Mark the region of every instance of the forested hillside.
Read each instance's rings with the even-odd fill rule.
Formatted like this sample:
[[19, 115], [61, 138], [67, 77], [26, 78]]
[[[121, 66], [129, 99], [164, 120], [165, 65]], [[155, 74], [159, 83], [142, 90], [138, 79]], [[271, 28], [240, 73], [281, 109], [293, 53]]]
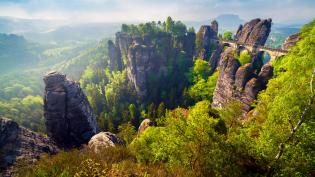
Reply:
[[[169, 17], [165, 22], [152, 22], [136, 25], [123, 25], [113, 41], [104, 40], [95, 48], [84, 51], [56, 67], [59, 71], [69, 73], [70, 78], [78, 79], [95, 114], [98, 127], [100, 131], [116, 133], [118, 137], [106, 139], [107, 143], [115, 143], [115, 138], [123, 140], [125, 145], [102, 145], [100, 149], [91, 148], [91, 141], [98, 141], [92, 138], [87, 147], [80, 149], [74, 149], [51, 156], [45, 156], [33, 165], [21, 167], [17, 176], [227, 176], [313, 176], [315, 172], [314, 95], [315, 59], [315, 21], [305, 25], [299, 32], [300, 40], [283, 55], [266, 62], [262, 52], [249, 51], [243, 48], [234, 48], [223, 42], [218, 34], [218, 25], [215, 21], [208, 25], [203, 25], [197, 33], [186, 25]], [[236, 40], [245, 40], [256, 45], [264, 45], [270, 32], [271, 19], [262, 20], [254, 19], [240, 28]], [[40, 97], [25, 96], [20, 99], [12, 99], [9, 103], [15, 101], [23, 105], [42, 105]], [[23, 88], [25, 93], [32, 90]]]
[[[1, 58], [2, 62], [1, 67], [3, 67], [2, 73], [0, 77], [0, 116], [12, 119], [24, 126], [38, 132], [45, 132], [43, 112], [43, 95], [44, 85], [42, 77], [45, 73], [51, 70], [57, 70], [63, 72], [73, 79], [78, 81], [86, 68], [89, 65], [96, 62], [102, 63], [106, 62], [107, 44], [105, 39], [99, 43], [91, 42], [78, 45], [74, 44], [55, 46], [30, 43], [22, 37], [11, 35], [3, 35], [2, 46], [3, 44], [3, 50]], [[28, 48], [33, 47], [33, 52]]]

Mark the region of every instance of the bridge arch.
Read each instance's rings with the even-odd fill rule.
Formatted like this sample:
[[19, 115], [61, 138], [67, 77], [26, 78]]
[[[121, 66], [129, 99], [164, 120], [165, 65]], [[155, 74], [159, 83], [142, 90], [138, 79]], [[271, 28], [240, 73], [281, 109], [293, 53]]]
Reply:
[[272, 60], [272, 57], [269, 52], [264, 50], [260, 50], [258, 53], [258, 56], [260, 56], [263, 63], [264, 64], [265, 64]]

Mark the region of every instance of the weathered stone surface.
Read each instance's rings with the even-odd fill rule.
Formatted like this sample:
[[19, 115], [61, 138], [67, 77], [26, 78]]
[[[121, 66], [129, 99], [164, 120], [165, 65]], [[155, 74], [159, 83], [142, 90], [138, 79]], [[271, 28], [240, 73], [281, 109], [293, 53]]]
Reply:
[[196, 34], [192, 32], [188, 32], [187, 34], [177, 37], [177, 48], [181, 51], [187, 52], [186, 53], [186, 55], [191, 58], [194, 56], [195, 48], [195, 46]]
[[122, 70], [123, 67], [121, 55], [119, 47], [117, 47], [110, 39], [108, 42], [108, 51], [109, 61], [110, 59], [109, 67], [110, 71], [115, 71], [120, 70], [118, 71]]
[[218, 22], [215, 20], [214, 20], [212, 21], [210, 27], [211, 25], [211, 28], [215, 34], [216, 37], [218, 33]]
[[94, 150], [94, 152], [98, 152], [103, 148], [114, 147], [120, 145], [122, 145], [121, 146], [125, 144], [123, 140], [122, 140], [114, 134], [110, 132], [100, 132], [92, 137], [90, 141], [88, 143], [88, 147]]
[[209, 58], [210, 57], [211, 49], [212, 48], [217, 46], [218, 44], [218, 36], [217, 38], [218, 30], [218, 23], [215, 21], [214, 20], [211, 24], [211, 26], [207, 25], [203, 25], [199, 30], [198, 34], [200, 34], [202, 35], [201, 40], [201, 48], [202, 48], [199, 54], [198, 54], [200, 58], [204, 60]]
[[210, 71], [210, 75], [212, 75], [215, 71], [220, 62], [221, 54], [223, 52], [224, 46], [220, 44], [219, 44], [215, 50], [213, 52], [210, 58], [209, 62], [211, 70]]
[[39, 134], [33, 132], [25, 128], [20, 126], [15, 122], [9, 119], [4, 118], [0, 118], [0, 176], [8, 177], [13, 175], [15, 171], [14, 165], [17, 160], [22, 160], [27, 163], [31, 163], [37, 160], [41, 155], [45, 154], [54, 154], [58, 152], [58, 148], [57, 147], [52, 140]]
[[294, 34], [288, 37], [284, 42], [282, 46], [282, 49], [285, 50], [289, 50], [291, 46], [293, 46], [301, 39], [299, 35], [299, 33], [295, 33], [297, 34]]
[[46, 85], [45, 89], [44, 102], [44, 110], [45, 122], [48, 135], [55, 141], [59, 147], [67, 148], [76, 147], [88, 142], [92, 136], [96, 133], [96, 120], [94, 115], [85, 95], [79, 85], [76, 83], [65, 78], [67, 77], [57, 72], [50, 72], [44, 77], [44, 81]]
[[[143, 36], [136, 36], [120, 32], [116, 34], [116, 45], [120, 50], [122, 58], [127, 58], [126, 68], [127, 74], [129, 81], [133, 84], [136, 91], [137, 95], [142, 101], [146, 101], [148, 95], [149, 79], [154, 77], [157, 81], [166, 76], [167, 72], [167, 67], [171, 63], [175, 63], [175, 59], [180, 55], [184, 54], [186, 58], [190, 59], [191, 61], [186, 63], [193, 63], [193, 58], [195, 50], [195, 41], [196, 37], [195, 33], [189, 32], [185, 34], [177, 36], [172, 36], [172, 34], [164, 32], [160, 32], [153, 34], [147, 34]], [[159, 92], [156, 89], [155, 92]]]
[[151, 61], [154, 56], [154, 49], [155, 48], [142, 45], [137, 44], [129, 48], [128, 55], [128, 59], [127, 74], [130, 81], [134, 84], [137, 94], [142, 98], [144, 98], [147, 94], [147, 81], [148, 73], [151, 73], [153, 70], [153, 66]]
[[266, 19], [262, 20], [257, 18], [258, 19], [254, 19], [249, 22], [245, 23], [244, 25], [240, 25], [238, 29], [235, 37], [238, 42], [252, 45], [259, 45], [263, 46], [265, 43], [268, 37], [271, 30], [271, 26], [272, 20], [270, 19]]
[[116, 45], [118, 46], [120, 50], [122, 55], [127, 55], [129, 47], [132, 43], [133, 41], [132, 37], [126, 34], [118, 32], [117, 34], [116, 32]]
[[144, 119], [141, 123], [138, 129], [138, 130], [137, 136], [140, 136], [147, 128], [152, 126], [156, 126], [155, 122], [154, 122], [149, 119]]
[[214, 93], [212, 106], [222, 108], [226, 106], [226, 104], [232, 101], [240, 101], [242, 104], [242, 109], [245, 113], [251, 110], [251, 103], [256, 99], [257, 95], [261, 90], [265, 89], [269, 79], [271, 79], [273, 73], [273, 69], [270, 63], [265, 64], [260, 70], [259, 74], [256, 74], [253, 67], [256, 61], [254, 60], [250, 63], [241, 66], [238, 60], [234, 56], [232, 48], [228, 48], [221, 56], [221, 60], [219, 74], [217, 84]]

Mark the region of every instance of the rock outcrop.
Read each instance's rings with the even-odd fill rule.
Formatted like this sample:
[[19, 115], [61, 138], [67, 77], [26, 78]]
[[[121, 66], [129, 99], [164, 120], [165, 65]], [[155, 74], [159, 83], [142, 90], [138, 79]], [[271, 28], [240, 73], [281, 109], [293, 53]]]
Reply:
[[92, 137], [91, 139], [88, 143], [88, 147], [94, 150], [94, 152], [99, 152], [101, 149], [110, 147], [121, 146], [125, 144], [123, 140], [122, 140], [114, 134], [110, 132], [100, 132]]
[[87, 143], [90, 139], [96, 132], [96, 120], [94, 115], [85, 95], [84, 94], [78, 83], [66, 79], [66, 76], [57, 72], [50, 72], [44, 77], [44, 81], [46, 85], [45, 89], [44, 102], [44, 110], [45, 122], [48, 136], [52, 138], [56, 142], [59, 147], [66, 148], [77, 147], [82, 144]]
[[120, 54], [127, 59], [126, 69], [128, 78], [134, 86], [137, 93], [140, 99], [144, 100], [148, 95], [148, 87], [149, 79], [152, 78], [159, 79], [167, 74], [167, 67], [170, 63], [174, 63], [174, 60], [182, 50], [186, 56], [191, 59], [192, 64], [192, 58], [194, 54], [195, 48], [195, 40], [196, 36], [195, 33], [188, 33], [180, 36], [176, 36], [176, 40], [170, 33], [163, 32], [159, 32], [153, 35], [133, 36], [128, 34], [120, 33], [116, 33], [116, 44], [121, 53]]
[[218, 31], [218, 23], [215, 21], [214, 21], [210, 24], [212, 25], [205, 25], [201, 26], [197, 35], [198, 35], [198, 40], [200, 49], [197, 50], [200, 50], [198, 54], [199, 57], [204, 60], [209, 58], [211, 54], [211, 49], [215, 48], [218, 44], [218, 35], [217, 37]]
[[216, 49], [212, 52], [209, 62], [211, 70], [210, 71], [210, 75], [212, 75], [215, 71], [217, 67], [219, 64], [222, 52], [223, 52], [224, 46], [220, 44], [219, 44]]
[[137, 93], [139, 97], [144, 98], [147, 94], [147, 78], [149, 73], [153, 73], [154, 65], [155, 64], [151, 61], [154, 56], [154, 48], [151, 46], [147, 46], [136, 44], [135, 44], [129, 48], [128, 54], [128, 58], [127, 73], [129, 80], [133, 83]]
[[152, 126], [156, 126], [156, 123], [152, 121], [149, 119], [144, 119], [141, 123], [138, 129], [137, 137], [138, 136], [140, 136], [147, 128]]
[[33, 132], [25, 128], [20, 126], [15, 122], [9, 119], [4, 118], [0, 118], [0, 176], [7, 177], [12, 176], [15, 171], [14, 165], [17, 160], [21, 160], [27, 163], [31, 163], [37, 160], [41, 155], [46, 154], [54, 154], [58, 152], [58, 148], [57, 147], [52, 140], [42, 135]]
[[249, 22], [245, 23], [244, 25], [240, 25], [237, 31], [235, 38], [238, 41], [236, 42], [253, 45], [257, 45], [264, 46], [265, 43], [268, 37], [271, 30], [272, 19], [266, 19], [262, 20], [257, 18], [258, 19], [254, 19]]
[[282, 46], [282, 49], [285, 50], [290, 50], [290, 47], [295, 45], [301, 38], [300, 39], [300, 35], [301, 34], [298, 33], [294, 34], [288, 37], [284, 42]]
[[195, 52], [195, 46], [196, 34], [193, 32], [189, 32], [185, 35], [182, 35], [177, 37], [176, 42], [177, 40], [177, 47], [180, 51], [184, 51], [186, 53], [187, 57], [192, 58], [194, 56]]
[[241, 65], [237, 58], [235, 58], [233, 48], [229, 48], [222, 54], [218, 79], [213, 98], [213, 106], [216, 107], [222, 108], [226, 106], [226, 104], [232, 101], [240, 101], [243, 107], [242, 108], [244, 112], [248, 112], [252, 108], [251, 103], [256, 99], [257, 95], [261, 90], [265, 89], [268, 81], [272, 76], [273, 72], [273, 69], [270, 63], [263, 65], [259, 72], [255, 74], [254, 65], [255, 60], [250, 63], [246, 64], [242, 66]]
[[117, 70], [121, 71], [123, 67], [121, 55], [119, 47], [117, 47], [110, 39], [108, 42], [108, 51], [109, 61], [110, 59], [109, 67], [110, 71], [117, 71]]

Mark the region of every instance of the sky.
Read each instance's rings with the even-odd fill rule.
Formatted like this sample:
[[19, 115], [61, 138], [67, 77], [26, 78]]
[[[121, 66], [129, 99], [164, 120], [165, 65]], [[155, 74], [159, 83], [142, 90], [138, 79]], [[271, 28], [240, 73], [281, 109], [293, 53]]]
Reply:
[[128, 22], [141, 21], [162, 20], [169, 16], [177, 20], [190, 21], [201, 21], [216, 17], [223, 14], [234, 14], [239, 15], [242, 19], [247, 20], [258, 17], [263, 18], [272, 18], [274, 22], [295, 22], [309, 20], [315, 17], [315, 0], [0, 0], [0, 16], [6, 16], [18, 18], [33, 19], [58, 20], [76, 22]]

